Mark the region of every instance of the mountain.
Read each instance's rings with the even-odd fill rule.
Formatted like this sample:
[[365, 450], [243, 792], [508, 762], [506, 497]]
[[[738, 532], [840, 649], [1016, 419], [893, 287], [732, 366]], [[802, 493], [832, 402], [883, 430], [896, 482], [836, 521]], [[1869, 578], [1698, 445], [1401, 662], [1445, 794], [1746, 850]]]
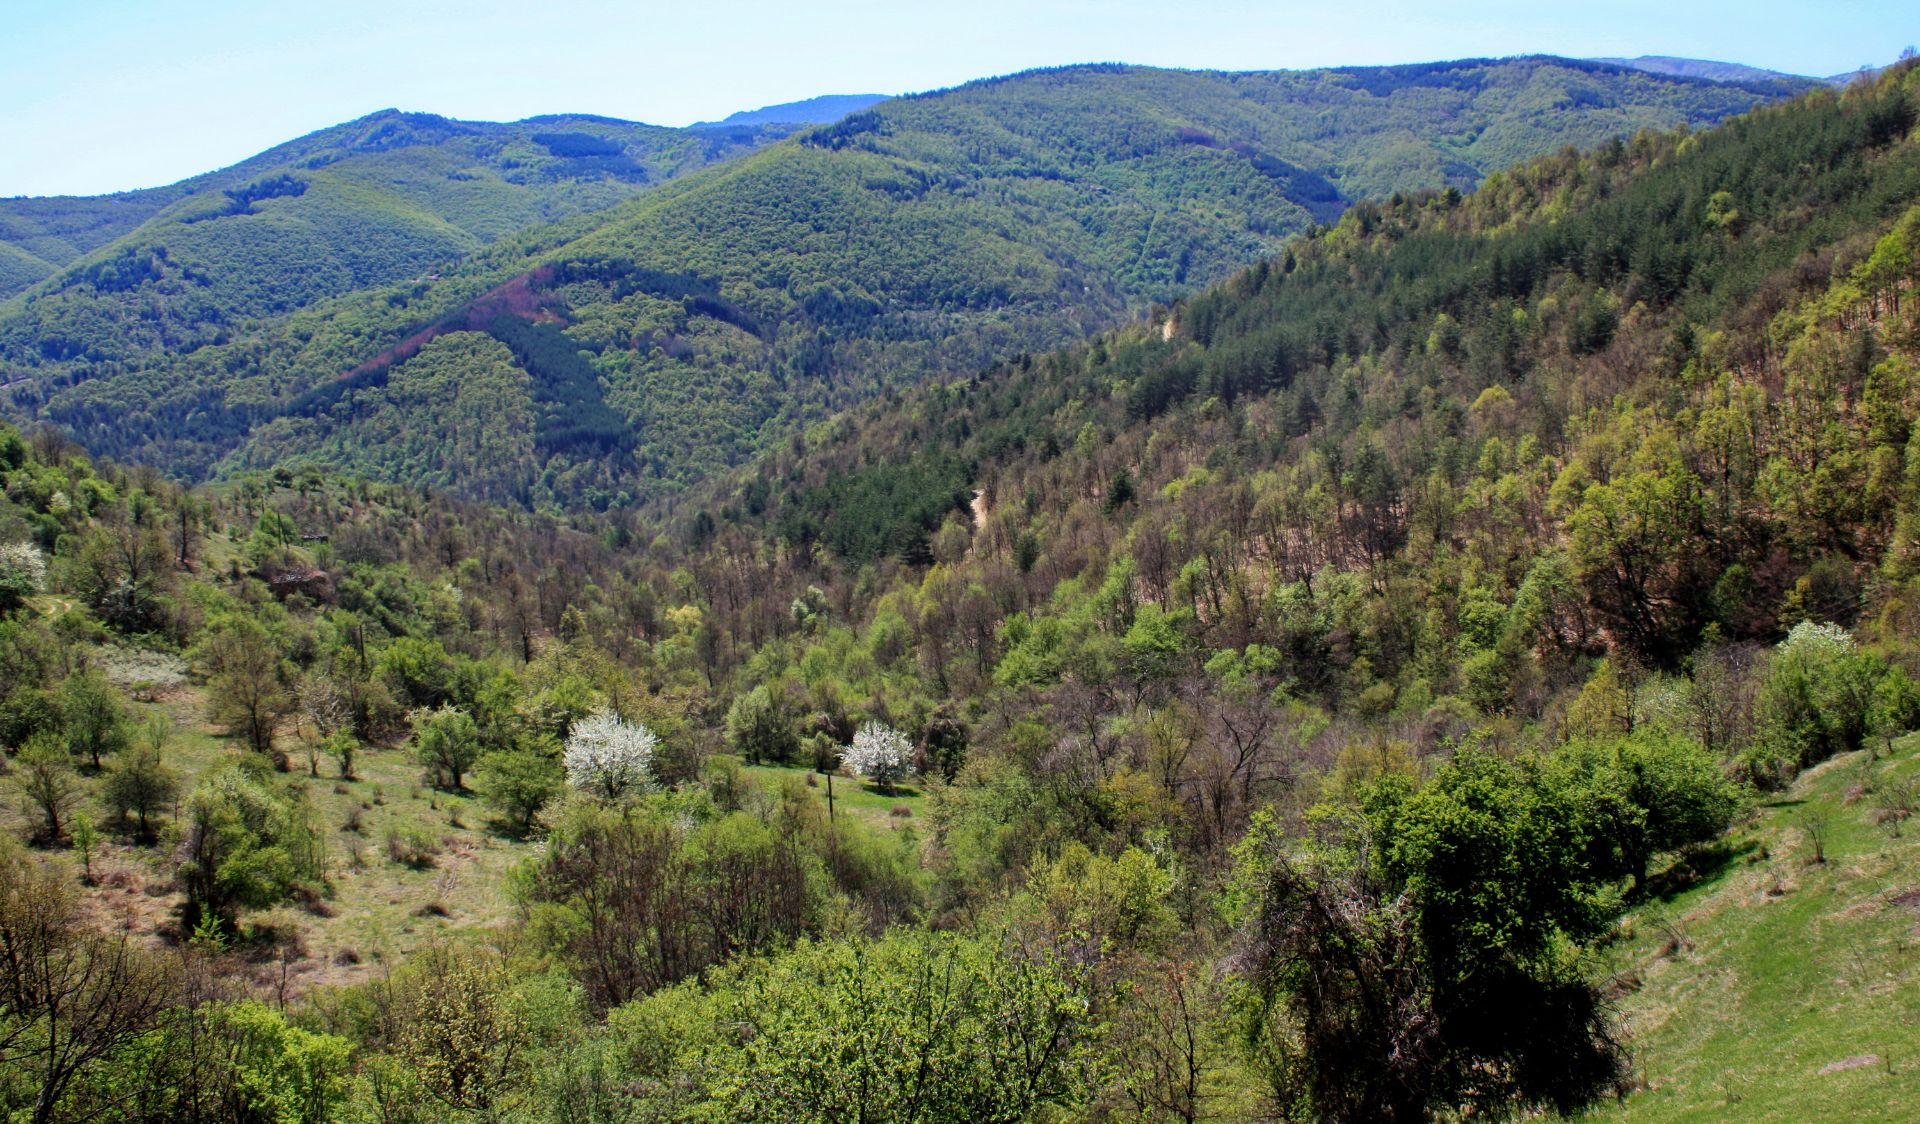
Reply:
[[844, 94], [840, 95], [823, 95], [800, 101], [771, 105], [755, 110], [735, 112], [719, 122], [697, 122], [692, 128], [717, 128], [781, 124], [830, 124], [888, 99], [890, 95], [872, 94]]
[[[518, 503], [619, 505], [684, 486], [825, 414], [898, 386], [967, 373], [997, 358], [1070, 340], [1221, 277], [1339, 214], [1350, 199], [1429, 187], [1472, 188], [1485, 173], [1527, 155], [1657, 128], [1708, 124], [1790, 92], [1787, 83], [1722, 84], [1548, 57], [1306, 72], [1214, 73], [1099, 65], [1033, 72], [885, 102], [589, 217], [505, 239], [446, 275], [350, 297], [251, 328], [231, 310], [264, 317], [286, 303], [284, 286], [244, 301], [226, 271], [128, 248], [22, 296], [0, 318], [0, 359], [14, 404], [62, 424], [93, 448], [192, 475], [286, 462], [322, 463]], [[487, 364], [509, 396], [506, 410], [465, 426], [463, 404], [415, 388], [456, 354]], [[455, 459], [493, 461], [484, 481], [468, 479], [422, 435], [456, 428], [478, 442]], [[251, 238], [239, 244], [267, 266], [269, 246]]]
[[520, 229], [613, 205], [650, 185], [734, 155], [791, 130], [745, 125], [697, 133], [584, 115], [543, 116], [509, 124], [458, 121], [426, 114], [387, 110], [297, 139], [228, 168], [165, 187], [102, 196], [0, 199], [0, 298], [46, 281], [33, 299], [52, 298], [113, 274], [125, 280], [169, 267], [210, 276], [199, 319], [212, 324], [269, 314], [350, 290], [416, 275]]
[[1634, 58], [1596, 58], [1589, 61], [1628, 67], [1656, 74], [1724, 82], [1745, 83], [1785, 82], [1796, 83], [1819, 81], [1830, 85], [1843, 86], [1875, 78], [1886, 68], [1865, 66], [1856, 70], [1817, 79], [1733, 63], [1666, 56], [1645, 55]]
[[1665, 56], [1645, 55], [1632, 58], [1596, 58], [1591, 61], [1629, 67], [1655, 74], [1727, 82], [1807, 81], [1806, 77], [1735, 63]]

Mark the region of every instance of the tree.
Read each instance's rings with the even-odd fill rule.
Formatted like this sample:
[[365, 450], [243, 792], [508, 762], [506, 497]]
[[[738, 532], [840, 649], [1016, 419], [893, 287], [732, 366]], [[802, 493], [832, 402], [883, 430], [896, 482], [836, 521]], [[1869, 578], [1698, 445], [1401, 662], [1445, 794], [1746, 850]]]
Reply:
[[293, 700], [286, 687], [285, 671], [276, 642], [261, 625], [248, 618], [234, 617], [215, 627], [201, 645], [198, 654], [210, 673], [209, 684], [213, 717], [236, 736], [243, 737], [254, 751], [271, 757], [279, 723], [292, 710]]
[[68, 815], [81, 797], [80, 781], [72, 768], [70, 754], [49, 735], [43, 734], [34, 738], [16, 758], [12, 781], [25, 799], [27, 813], [41, 817], [41, 826], [35, 837], [48, 844], [58, 843], [65, 835]]
[[536, 817], [564, 788], [562, 770], [551, 758], [542, 753], [521, 749], [508, 749], [491, 753], [482, 758], [477, 770], [484, 799], [524, 833], [532, 830]]
[[161, 529], [146, 522], [151, 503], [129, 503], [126, 510], [117, 509], [78, 542], [66, 578], [80, 599], [108, 625], [129, 634], [153, 631], [162, 625], [163, 596], [168, 592], [172, 555]]
[[1695, 548], [1701, 537], [1704, 514], [1698, 479], [1683, 469], [1673, 468], [1663, 472], [1643, 471], [1619, 476], [1613, 483], [1589, 485], [1577, 509], [1567, 519], [1571, 559], [1595, 606], [1607, 616], [1633, 651], [1662, 663], [1691, 644], [1690, 630], [1706, 597], [1705, 553]]
[[483, 1111], [515, 1083], [531, 1040], [531, 1030], [508, 1003], [513, 979], [498, 959], [436, 945], [413, 955], [387, 988], [380, 1004], [381, 1029], [397, 1055], [406, 1062], [428, 1094], [456, 1110]]
[[1794, 626], [1774, 651], [1755, 703], [1759, 728], [1753, 744], [1742, 754], [1742, 764], [1751, 780], [1762, 787], [1783, 787], [1798, 771], [1828, 757], [1855, 748], [1869, 732], [1873, 701], [1887, 670], [1884, 660], [1858, 649], [1850, 633], [1836, 625], [1804, 621]]
[[263, 908], [284, 899], [302, 885], [317, 887], [323, 883], [325, 868], [324, 841], [299, 790], [275, 791], [259, 765], [235, 764], [203, 781], [188, 802], [178, 875], [187, 899], [183, 920], [189, 931], [208, 919], [230, 924], [240, 907]]
[[790, 759], [799, 750], [799, 740], [783, 694], [763, 683], [736, 698], [727, 715], [728, 738], [751, 765], [767, 760], [782, 761]]
[[0, 700], [0, 748], [9, 749], [23, 747], [36, 736], [44, 733], [59, 739], [62, 714], [57, 695], [35, 687], [23, 686]]
[[0, 991], [0, 1063], [24, 1080], [32, 1120], [39, 1124], [61, 1118], [57, 1113], [70, 1088], [107, 1059], [148, 1033], [173, 996], [173, 981], [163, 967], [127, 936], [93, 934], [82, 921], [74, 894], [57, 868], [36, 862], [0, 840]]
[[1568, 787], [1569, 798], [1594, 821], [1588, 833], [1595, 850], [1588, 862], [1597, 870], [1610, 870], [1633, 877], [1637, 886], [1643, 886], [1653, 856], [1717, 839], [1727, 828], [1740, 805], [1739, 789], [1726, 779], [1714, 757], [1695, 740], [1663, 730], [1643, 728], [1619, 739], [1576, 742], [1556, 751], [1548, 766]]
[[30, 543], [2, 543], [0, 547], [0, 616], [8, 613], [19, 607], [27, 598], [39, 593], [45, 587], [46, 573], [46, 561], [38, 547]]
[[321, 751], [334, 760], [339, 775], [342, 780], [351, 781], [357, 779], [355, 772], [355, 756], [360, 742], [350, 728], [339, 728], [326, 735], [320, 746]]
[[568, 735], [564, 752], [564, 761], [568, 783], [573, 787], [610, 801], [651, 784], [650, 773], [659, 740], [645, 724], [629, 723], [610, 710], [603, 709], [575, 723]]
[[1093, 973], [1070, 957], [996, 938], [898, 932], [879, 940], [805, 944], [750, 971], [719, 1014], [728, 1036], [712, 1055], [714, 1089], [733, 1119], [779, 1120], [805, 1124], [860, 1120], [1013, 1121], [1077, 1117], [1093, 1075]]
[[169, 807], [179, 794], [179, 775], [166, 762], [164, 755], [158, 746], [144, 742], [121, 754], [106, 779], [102, 793], [103, 801], [123, 824], [129, 815], [135, 817], [137, 836], [144, 841], [153, 839], [151, 819]]
[[102, 1085], [114, 1119], [141, 1120], [179, 1119], [269, 1121], [275, 1124], [329, 1124], [345, 1117], [352, 1044], [343, 1038], [290, 1025], [285, 1013], [255, 999], [176, 1006], [164, 1014], [158, 1028], [112, 1058], [112, 1072]]
[[124, 750], [131, 738], [125, 717], [115, 693], [98, 672], [89, 669], [68, 677], [60, 692], [60, 703], [68, 750], [73, 756], [87, 760], [96, 773], [103, 768], [103, 757]]
[[912, 773], [912, 742], [904, 733], [871, 720], [856, 731], [851, 744], [842, 754], [843, 763], [855, 773], [871, 780], [884, 792], [891, 792], [896, 783]]
[[453, 791], [463, 789], [463, 776], [479, 759], [483, 748], [478, 727], [468, 714], [449, 705], [434, 710], [413, 712], [412, 719], [416, 758], [432, 775], [435, 784]]
[[1329, 818], [1318, 847], [1284, 842], [1264, 813], [1238, 852], [1244, 895], [1242, 972], [1266, 1004], [1292, 1022], [1294, 1037], [1274, 1039], [1299, 1079], [1298, 1102], [1285, 1111], [1333, 1121], [1420, 1121], [1469, 1108], [1493, 1116], [1544, 1106], [1568, 1113], [1616, 1087], [1625, 1069], [1597, 987], [1570, 952], [1598, 936], [1612, 915], [1607, 890], [1619, 872], [1593, 862], [1592, 821], [1577, 792], [1550, 782], [1538, 768], [1463, 749], [1423, 788], [1394, 776], [1370, 786], [1361, 813]]
[[92, 865], [97, 853], [99, 838], [93, 819], [85, 810], [75, 812], [72, 818], [72, 838], [74, 849], [79, 853], [82, 863], [82, 882], [90, 886], [96, 884]]

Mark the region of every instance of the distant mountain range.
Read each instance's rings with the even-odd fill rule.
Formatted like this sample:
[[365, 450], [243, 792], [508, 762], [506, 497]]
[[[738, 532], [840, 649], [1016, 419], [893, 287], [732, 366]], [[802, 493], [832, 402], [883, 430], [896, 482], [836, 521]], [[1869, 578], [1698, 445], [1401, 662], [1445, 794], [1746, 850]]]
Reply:
[[[750, 123], [804, 111], [777, 106], [709, 127], [677, 131], [583, 116], [486, 126], [418, 115], [382, 114], [317, 134], [225, 172], [133, 199], [0, 203], [0, 236], [57, 270], [0, 306], [0, 406], [57, 422], [96, 450], [194, 476], [280, 462], [326, 464], [531, 505], [625, 504], [685, 486], [830, 412], [901, 386], [964, 374], [1000, 358], [1069, 341], [1232, 273], [1363, 198], [1477, 185], [1490, 173], [1528, 157], [1656, 129], [1702, 126], [1817, 85], [1798, 79], [1711, 81], [1611, 64], [1536, 57], [1394, 67], [1234, 73], [1103, 65], [1035, 71], [872, 104], [826, 125]], [[500, 402], [449, 394], [465, 370], [506, 396]]]
[[1723, 82], [1750, 82], [1776, 80], [1802, 81], [1815, 80], [1834, 85], [1842, 85], [1878, 75], [1884, 67], [1867, 67], [1818, 79], [1735, 63], [1654, 55], [1644, 55], [1633, 58], [1596, 58], [1590, 61], [1625, 66], [1661, 75], [1695, 78]]
[[755, 110], [735, 112], [719, 122], [703, 122], [695, 124], [693, 128], [712, 128], [802, 123], [807, 124], [830, 124], [848, 115], [869, 108], [891, 96], [881, 94], [844, 94], [840, 95], [823, 95], [800, 101], [776, 104]]

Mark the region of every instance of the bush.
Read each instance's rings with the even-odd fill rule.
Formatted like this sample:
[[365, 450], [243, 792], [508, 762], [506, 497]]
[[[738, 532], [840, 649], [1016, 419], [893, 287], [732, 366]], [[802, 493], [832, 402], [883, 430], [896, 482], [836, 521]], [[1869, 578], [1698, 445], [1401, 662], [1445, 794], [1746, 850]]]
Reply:
[[552, 759], [541, 753], [517, 749], [494, 752], [481, 759], [478, 770], [483, 796], [486, 802], [522, 832], [531, 831], [538, 814], [563, 790], [562, 770]]
[[439, 841], [430, 831], [416, 825], [395, 826], [388, 827], [384, 841], [385, 850], [390, 860], [417, 870], [433, 867], [441, 849]]
[[782, 762], [792, 759], [801, 747], [785, 697], [764, 683], [737, 698], [728, 711], [727, 728], [729, 739], [740, 754], [752, 765], [768, 760]]
[[1887, 668], [1878, 657], [1859, 651], [1850, 633], [1836, 625], [1801, 622], [1775, 650], [1757, 700], [1758, 728], [1754, 744], [1742, 755], [1741, 768], [1754, 785], [1765, 788], [1782, 788], [1801, 770], [1831, 756], [1858, 747], [1868, 731], [1871, 707]]
[[422, 766], [428, 770], [436, 786], [455, 791], [462, 789], [465, 774], [478, 761], [482, 751], [480, 732], [474, 720], [464, 712], [446, 706], [430, 711], [416, 711], [412, 717], [416, 756]]

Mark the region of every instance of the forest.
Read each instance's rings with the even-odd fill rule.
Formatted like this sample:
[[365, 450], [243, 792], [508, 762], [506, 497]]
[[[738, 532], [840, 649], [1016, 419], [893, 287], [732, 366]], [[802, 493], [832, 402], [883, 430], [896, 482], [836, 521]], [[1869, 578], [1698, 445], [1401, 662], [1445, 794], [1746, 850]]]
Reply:
[[[1723, 84], [1566, 59], [1531, 57], [1393, 68], [1227, 73], [1097, 65], [1035, 71], [891, 101], [771, 144], [784, 126], [757, 126], [744, 144], [712, 130], [659, 130], [583, 118], [487, 127], [419, 115], [379, 114], [287, 162], [307, 190], [234, 215], [230, 196], [210, 187], [0, 307], [0, 367], [14, 414], [54, 422], [98, 454], [144, 461], [194, 481], [295, 464], [438, 488], [435, 471], [356, 410], [317, 418], [297, 407], [398, 344], [447, 319], [462, 320], [496, 288], [532, 278], [541, 311], [587, 359], [628, 438], [546, 442], [513, 475], [463, 484], [466, 498], [560, 510], [626, 508], [671, 496], [886, 388], [969, 375], [997, 360], [1073, 342], [1231, 274], [1363, 197], [1448, 185], [1464, 190], [1513, 161], [1644, 129], [1705, 125], [1808, 87], [1787, 80]], [[626, 144], [647, 182], [605, 167], [582, 136]], [[696, 293], [646, 281], [684, 274]]]
[[[190, 487], [29, 420], [0, 428], [0, 746], [0, 1103], [23, 1121], [1198, 1121], [1887, 1116], [1919, 1103], [1913, 816], [1920, 776], [1920, 66], [1697, 128], [1655, 128], [1357, 204], [1217, 283], [1087, 339], [908, 384], [794, 426], [667, 495], [553, 510], [545, 451], [637, 456], [607, 419], [628, 401], [574, 326], [535, 316], [458, 325], [324, 408], [353, 403], [356, 476], [298, 458]], [[713, 346], [743, 347], [776, 316], [697, 262], [661, 268], [553, 272], [575, 315], [590, 288], [668, 322], [710, 301]], [[888, 103], [765, 164], [911, 138]], [[817, 307], [864, 315], [846, 292]]]

